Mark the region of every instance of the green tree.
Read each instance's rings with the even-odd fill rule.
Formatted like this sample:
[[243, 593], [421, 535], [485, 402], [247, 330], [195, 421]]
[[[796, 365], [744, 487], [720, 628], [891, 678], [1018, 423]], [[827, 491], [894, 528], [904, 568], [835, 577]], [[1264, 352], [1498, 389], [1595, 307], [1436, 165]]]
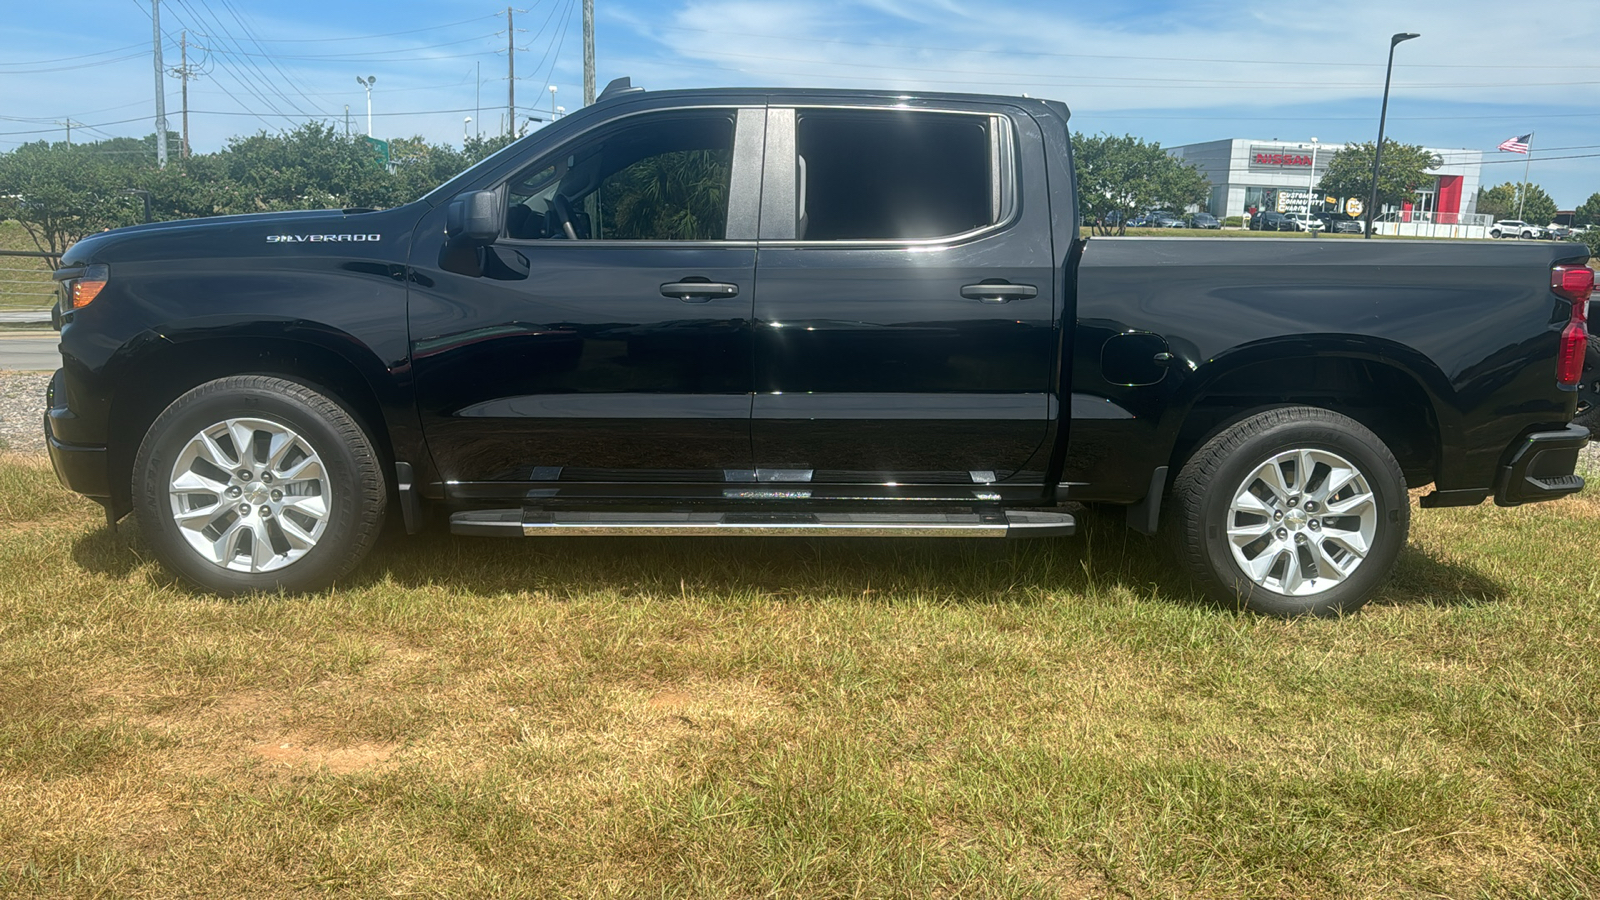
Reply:
[[605, 236], [616, 239], [656, 240], [721, 240], [725, 235], [727, 195], [732, 154], [725, 150], [689, 150], [664, 153], [639, 160], [606, 180], [599, 194]]
[[365, 138], [344, 139], [328, 124], [309, 122], [294, 130], [277, 134], [261, 133], [231, 140], [218, 155], [223, 180], [213, 198], [216, 214], [287, 210], [393, 206], [397, 201], [396, 181], [383, 167]]
[[1593, 225], [1600, 224], [1600, 193], [1594, 193], [1576, 209], [1575, 225]]
[[1557, 203], [1538, 185], [1530, 182], [1524, 186], [1525, 195], [1520, 204], [1520, 218], [1533, 224], [1542, 226], [1552, 222], [1557, 212]]
[[1210, 186], [1205, 177], [1191, 165], [1169, 155], [1156, 143], [1149, 143], [1129, 135], [1119, 137], [1107, 134], [1089, 137], [1077, 132], [1074, 136], [1074, 160], [1078, 184], [1080, 211], [1085, 221], [1092, 223], [1100, 234], [1109, 234], [1114, 227], [1118, 233], [1125, 233], [1127, 220], [1140, 211], [1156, 208], [1166, 208], [1178, 212], [1206, 202]]
[[1515, 217], [1517, 195], [1517, 184], [1506, 183], [1490, 188], [1480, 187], [1478, 191], [1476, 209], [1479, 214], [1488, 215], [1494, 222]]
[[[1441, 158], [1418, 145], [1403, 145], [1385, 138], [1383, 157], [1378, 182], [1378, 201], [1380, 209], [1385, 205], [1397, 206], [1412, 197], [1417, 189], [1432, 180], [1429, 171], [1442, 165]], [[1335, 152], [1318, 187], [1325, 194], [1341, 197], [1358, 197], [1366, 204], [1371, 196], [1373, 164], [1376, 142], [1349, 145]]]
[[1507, 182], [1492, 188], [1479, 190], [1477, 211], [1498, 220], [1519, 218], [1535, 225], [1543, 225], [1553, 221], [1557, 208], [1553, 199], [1538, 185], [1531, 183], [1526, 185], [1526, 199], [1520, 197], [1519, 192], [1523, 185]]
[[70, 146], [40, 142], [23, 146], [0, 157], [0, 218], [15, 219], [27, 232], [38, 250], [48, 254], [51, 267], [59, 265], [60, 257], [73, 243], [92, 233], [136, 223], [142, 218], [142, 205], [126, 192], [137, 185], [138, 155], [118, 152], [129, 149], [126, 145], [81, 144]]

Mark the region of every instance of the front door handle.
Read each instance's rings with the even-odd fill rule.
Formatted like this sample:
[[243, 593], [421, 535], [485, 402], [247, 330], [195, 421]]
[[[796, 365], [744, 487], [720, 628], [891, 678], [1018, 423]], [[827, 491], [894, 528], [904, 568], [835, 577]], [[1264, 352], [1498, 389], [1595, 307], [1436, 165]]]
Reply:
[[981, 283], [966, 285], [961, 288], [962, 297], [988, 303], [1005, 303], [1015, 299], [1026, 299], [1036, 297], [1038, 292], [1036, 286], [1005, 283]]
[[672, 297], [684, 302], [707, 302], [715, 297], [731, 297], [739, 295], [739, 288], [736, 284], [699, 281], [685, 281], [661, 284], [660, 291], [663, 296]]

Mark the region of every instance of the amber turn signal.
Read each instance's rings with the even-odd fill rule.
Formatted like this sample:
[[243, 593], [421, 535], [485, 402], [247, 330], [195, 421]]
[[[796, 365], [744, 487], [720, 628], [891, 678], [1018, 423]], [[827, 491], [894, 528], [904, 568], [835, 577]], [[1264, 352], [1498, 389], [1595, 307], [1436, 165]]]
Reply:
[[83, 275], [72, 282], [70, 298], [72, 310], [80, 309], [94, 300], [107, 284], [109, 277], [108, 265], [91, 265], [86, 268]]

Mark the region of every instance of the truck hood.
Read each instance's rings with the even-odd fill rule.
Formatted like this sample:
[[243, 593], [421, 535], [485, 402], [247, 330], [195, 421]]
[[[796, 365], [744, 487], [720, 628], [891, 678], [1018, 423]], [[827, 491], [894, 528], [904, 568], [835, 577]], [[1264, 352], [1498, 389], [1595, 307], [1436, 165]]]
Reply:
[[137, 225], [95, 234], [78, 241], [63, 256], [63, 267], [131, 260], [190, 259], [221, 256], [260, 255], [276, 243], [322, 243], [338, 245], [391, 244], [408, 237], [417, 219], [428, 209], [427, 205], [414, 203], [388, 210], [317, 210], [221, 216]]

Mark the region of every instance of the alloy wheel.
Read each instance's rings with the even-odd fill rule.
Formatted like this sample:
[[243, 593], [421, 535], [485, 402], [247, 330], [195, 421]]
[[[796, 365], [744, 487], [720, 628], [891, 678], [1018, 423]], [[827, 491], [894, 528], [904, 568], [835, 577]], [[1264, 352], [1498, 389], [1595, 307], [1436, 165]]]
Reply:
[[1236, 564], [1257, 585], [1280, 594], [1301, 597], [1322, 593], [1346, 581], [1364, 561], [1374, 545], [1378, 521], [1378, 503], [1365, 475], [1346, 458], [1323, 449], [1300, 448], [1277, 453], [1257, 466], [1235, 490], [1228, 510], [1227, 539]]
[[181, 535], [201, 557], [220, 567], [237, 572], [262, 573], [276, 571], [297, 561], [316, 546], [327, 528], [332, 501], [329, 478], [321, 457], [307, 440], [284, 423], [264, 418], [230, 418], [202, 429], [189, 440], [178, 455], [169, 480], [170, 511]]

